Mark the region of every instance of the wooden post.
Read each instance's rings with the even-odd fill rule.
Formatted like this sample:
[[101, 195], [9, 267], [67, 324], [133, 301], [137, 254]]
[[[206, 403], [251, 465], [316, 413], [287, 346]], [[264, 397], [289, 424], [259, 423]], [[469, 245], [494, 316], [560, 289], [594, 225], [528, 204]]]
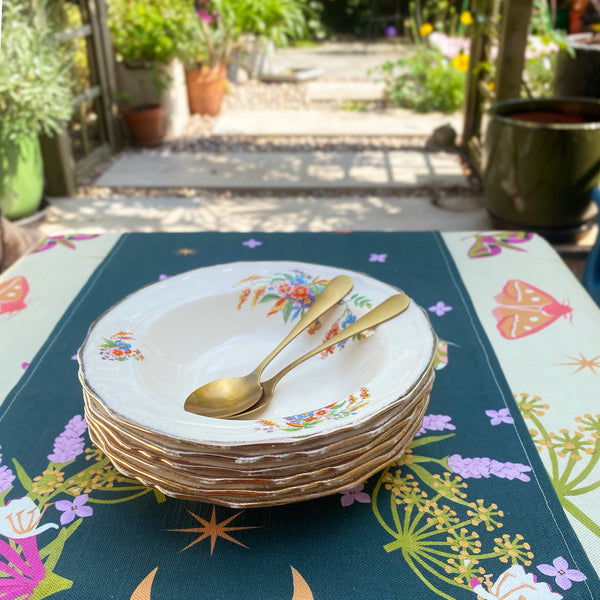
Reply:
[[44, 135], [39, 136], [42, 151], [45, 186], [44, 187], [44, 194], [50, 196], [71, 196], [75, 194], [76, 189], [75, 170], [70, 138], [65, 126], [64, 132], [58, 133], [51, 137]]
[[533, 0], [504, 0], [498, 59], [497, 58], [496, 95], [496, 101], [520, 97], [523, 70], [525, 61], [525, 54], [533, 4]]
[[[75, 193], [78, 180], [86, 176], [97, 166], [108, 159], [122, 145], [116, 103], [116, 88], [113, 57], [107, 25], [106, 0], [76, 0], [81, 12], [83, 25], [74, 29], [63, 30], [68, 25], [60, 4], [53, 5], [57, 10], [53, 17], [62, 31], [57, 34], [60, 41], [65, 42], [74, 39], [84, 40], [86, 45], [89, 71], [87, 90], [74, 99], [74, 110], [83, 113], [83, 103], [96, 103], [98, 109], [100, 145], [95, 148], [86, 147], [84, 158], [74, 159], [68, 125], [61, 133], [52, 137], [40, 136], [45, 176], [45, 193], [50, 196], [69, 196]], [[85, 130], [82, 130], [82, 140], [85, 146]], [[82, 117], [82, 129], [86, 125]]]
[[[474, 31], [471, 37], [471, 48], [469, 60], [469, 69], [467, 74], [462, 142], [463, 146], [467, 146], [474, 137], [479, 137], [481, 132], [481, 126], [484, 98], [481, 87], [485, 74], [484, 70], [478, 71], [478, 67], [489, 60], [491, 39], [488, 26], [487, 30], [479, 28]], [[482, 17], [488, 24], [496, 19], [499, 11], [500, 0], [485, 0], [478, 5], [477, 9], [483, 12]]]

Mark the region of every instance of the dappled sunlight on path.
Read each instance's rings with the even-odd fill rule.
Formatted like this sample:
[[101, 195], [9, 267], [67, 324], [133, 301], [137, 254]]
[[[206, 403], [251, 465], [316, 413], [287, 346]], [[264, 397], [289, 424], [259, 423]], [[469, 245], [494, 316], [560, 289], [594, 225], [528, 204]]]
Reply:
[[362, 230], [475, 230], [490, 229], [491, 225], [479, 198], [473, 197], [454, 202], [460, 208], [454, 211], [437, 208], [427, 196], [383, 197], [373, 195], [365, 197], [349, 196], [343, 198], [293, 197], [250, 198], [246, 197], [176, 198], [154, 197], [149, 198], [103, 199], [68, 198], [55, 199], [40, 229], [46, 236], [69, 232], [92, 233], [137, 231], [141, 232], [160, 231], [261, 231], [270, 232]]

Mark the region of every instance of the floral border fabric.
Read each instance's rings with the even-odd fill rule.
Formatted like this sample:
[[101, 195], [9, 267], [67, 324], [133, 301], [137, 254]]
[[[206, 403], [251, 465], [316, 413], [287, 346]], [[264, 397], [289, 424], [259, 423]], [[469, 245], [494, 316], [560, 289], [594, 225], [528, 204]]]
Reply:
[[[442, 234], [469, 293], [480, 300], [477, 304], [478, 316], [493, 346], [521, 414], [525, 420], [561, 503], [585, 548], [590, 549], [589, 555], [596, 569], [600, 572], [600, 555], [594, 550], [600, 541], [600, 477], [597, 464], [600, 458], [598, 420], [600, 416], [589, 412], [589, 397], [600, 397], [600, 380], [597, 371], [600, 367], [600, 322], [596, 305], [582, 289], [575, 297], [565, 297], [565, 292], [577, 285], [571, 273], [547, 242], [540, 237], [520, 232], [498, 234], [502, 239], [483, 234], [466, 237], [462, 234]], [[480, 250], [483, 240], [490, 244], [495, 240], [501, 242], [493, 246], [494, 252], [483, 252], [473, 261], [474, 238]]]

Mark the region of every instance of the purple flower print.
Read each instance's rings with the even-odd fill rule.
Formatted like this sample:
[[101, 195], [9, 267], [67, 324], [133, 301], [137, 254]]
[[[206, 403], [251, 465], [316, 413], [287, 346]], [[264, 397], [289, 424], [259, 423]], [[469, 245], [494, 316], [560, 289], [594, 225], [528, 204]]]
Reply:
[[23, 362], [21, 365], [22, 369], [25, 370], [28, 368], [30, 363], [28, 362]]
[[457, 428], [450, 422], [452, 417], [445, 415], [432, 415], [428, 414], [424, 416], [421, 428], [414, 437], [424, 434], [427, 431], [440, 431], [445, 429], [454, 430]]
[[[10, 488], [15, 477], [11, 469], [4, 465], [0, 466], [0, 493], [4, 492]], [[0, 454], [0, 462], [2, 458], [2, 454]]]
[[555, 578], [555, 584], [565, 591], [572, 587], [572, 582], [580, 582], [586, 580], [587, 578], [583, 573], [575, 569], [569, 569], [569, 566], [566, 560], [561, 556], [554, 558], [552, 565], [546, 564], [537, 565], [537, 569], [544, 574]]
[[87, 423], [80, 415], [76, 415], [70, 420], [61, 434], [55, 439], [53, 453], [46, 457], [52, 462], [60, 464], [69, 462], [73, 460], [83, 452], [85, 443], [82, 436], [87, 429]]
[[11, 487], [15, 477], [11, 469], [4, 465], [0, 466], [0, 493], [3, 493]]
[[531, 467], [520, 463], [514, 463], [510, 462], [502, 463], [492, 459], [491, 471], [490, 469], [491, 474], [500, 478], [505, 478], [510, 480], [514, 479], [518, 479], [524, 482], [530, 481], [530, 477], [524, 474], [524, 472], [528, 472], [532, 470]]
[[161, 281], [165, 280], [169, 278], [169, 275], [165, 274], [159, 274], [158, 279], [160, 281]]
[[377, 262], [384, 263], [386, 260], [388, 255], [384, 253], [382, 254], [371, 253], [370, 257], [369, 258], [369, 262]]
[[55, 508], [63, 513], [60, 518], [60, 522], [62, 525], [66, 525], [74, 520], [76, 516], [81, 518], [93, 515], [93, 508], [86, 505], [88, 498], [88, 494], [82, 494], [74, 498], [72, 502], [69, 500], [62, 500], [55, 502]]
[[252, 249], [254, 248], [262, 245], [262, 242], [251, 238], [251, 239], [244, 241], [242, 244], [247, 247]]
[[371, 499], [368, 493], [364, 492], [364, 484], [361, 483], [354, 487], [342, 493], [341, 502], [342, 506], [346, 507], [352, 505], [356, 501], [360, 503], [370, 503]]
[[447, 312], [452, 310], [452, 307], [447, 305], [442, 301], [438, 301], [435, 305], [430, 306], [428, 309], [429, 311], [434, 313], [438, 316], [442, 316]]
[[498, 411], [490, 409], [485, 411], [485, 414], [490, 418], [490, 422], [493, 427], [502, 423], [514, 424], [514, 419], [510, 415], [508, 408], [503, 408]]
[[451, 470], [464, 478], [488, 478], [492, 475], [497, 477], [511, 480], [516, 479], [525, 482], [530, 481], [530, 477], [524, 474], [532, 470], [530, 466], [519, 463], [508, 462], [504, 463], [485, 457], [464, 458], [457, 454], [448, 457], [448, 466]]

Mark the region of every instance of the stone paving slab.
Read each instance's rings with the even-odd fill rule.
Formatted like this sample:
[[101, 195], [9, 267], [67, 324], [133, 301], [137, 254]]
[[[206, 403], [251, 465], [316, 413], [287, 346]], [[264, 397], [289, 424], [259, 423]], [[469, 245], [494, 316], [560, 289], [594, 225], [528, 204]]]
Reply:
[[329, 78], [355, 80], [369, 77], [368, 72], [380, 66], [387, 61], [396, 61], [400, 58], [408, 56], [415, 50], [410, 44], [398, 43], [385, 42], [381, 43], [365, 42], [328, 42], [320, 43], [314, 46], [302, 47], [276, 48], [273, 62], [274, 68], [294, 68], [313, 67], [322, 69], [324, 78]]
[[119, 157], [95, 183], [100, 186], [125, 186], [146, 188], [185, 187], [208, 189], [254, 190], [368, 189], [373, 187], [384, 188], [399, 188], [432, 186], [441, 188], [470, 187], [460, 165], [458, 155], [450, 153], [430, 153], [419, 150], [377, 151], [359, 152], [276, 152], [272, 153], [234, 152], [227, 154], [154, 152], [150, 153], [126, 152]]
[[459, 136], [462, 132], [463, 115], [459, 113], [450, 115], [438, 113], [417, 114], [409, 109], [391, 109], [380, 112], [331, 111], [311, 109], [303, 110], [267, 109], [236, 109], [225, 112], [218, 117], [213, 129], [214, 136], [368, 136], [429, 137], [435, 128], [448, 124], [452, 125]]
[[381, 101], [385, 96], [385, 84], [382, 82], [358, 81], [360, 82], [348, 81], [311, 81], [306, 83], [306, 100], [311, 101]]
[[456, 197], [452, 203], [454, 210], [446, 210], [437, 206], [426, 197], [409, 196], [405, 197], [357, 196], [350, 195], [344, 198], [302, 197], [297, 196], [275, 197], [211, 197], [77, 198], [53, 198], [44, 220], [38, 227], [39, 234], [47, 236], [71, 233], [143, 232], [164, 231], [168, 232], [187, 231], [260, 231], [271, 232], [360, 230], [373, 231], [411, 231], [430, 230], [453, 231], [485, 231], [493, 228], [480, 197]]

